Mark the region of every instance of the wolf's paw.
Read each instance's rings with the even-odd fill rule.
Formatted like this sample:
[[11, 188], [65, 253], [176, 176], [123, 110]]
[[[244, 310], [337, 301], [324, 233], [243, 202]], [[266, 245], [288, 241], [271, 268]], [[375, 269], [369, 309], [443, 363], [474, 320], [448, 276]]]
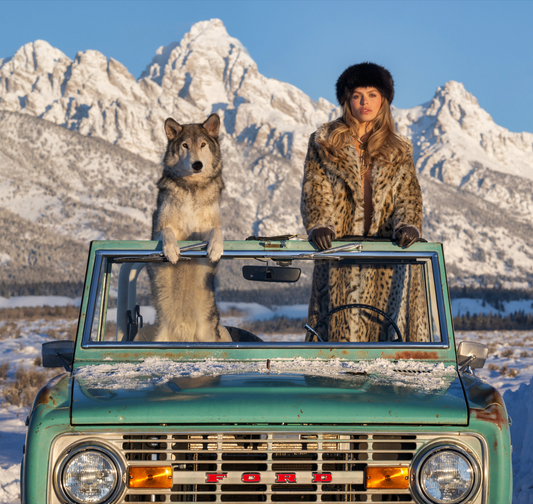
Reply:
[[207, 249], [207, 255], [211, 262], [218, 262], [223, 252], [223, 242], [220, 240], [210, 240]]
[[180, 251], [179, 247], [176, 242], [172, 242], [168, 243], [165, 243], [163, 247], [163, 252], [165, 256], [172, 264], [176, 264], [179, 260], [180, 256]]

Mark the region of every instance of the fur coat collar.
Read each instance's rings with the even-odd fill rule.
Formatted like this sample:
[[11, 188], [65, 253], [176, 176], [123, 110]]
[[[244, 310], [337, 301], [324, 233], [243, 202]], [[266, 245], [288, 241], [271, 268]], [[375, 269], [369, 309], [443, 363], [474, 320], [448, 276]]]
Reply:
[[[328, 159], [317, 139], [327, 139], [335, 123], [326, 123], [311, 135], [305, 165], [301, 209], [305, 227], [308, 232], [317, 227], [328, 227], [336, 232], [336, 238], [345, 235], [363, 235], [364, 225], [363, 189], [358, 154], [353, 143], [344, 146], [342, 150], [346, 158], [337, 163]], [[394, 237], [394, 232], [404, 225], [415, 225], [421, 233], [422, 223], [422, 198], [411, 154], [406, 162], [383, 166], [375, 162], [372, 169], [372, 190], [373, 212], [371, 224], [368, 235]]]

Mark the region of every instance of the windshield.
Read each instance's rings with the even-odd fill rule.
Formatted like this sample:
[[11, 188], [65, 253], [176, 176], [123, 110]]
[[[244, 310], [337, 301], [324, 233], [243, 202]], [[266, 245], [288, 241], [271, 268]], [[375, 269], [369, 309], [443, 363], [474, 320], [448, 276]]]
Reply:
[[399, 345], [413, 343], [435, 343], [443, 341], [437, 294], [441, 285], [436, 286], [434, 273], [436, 254], [409, 256], [405, 254], [341, 254], [333, 258], [313, 258], [311, 254], [270, 259], [250, 254], [246, 257], [226, 252], [216, 267], [204, 257], [184, 257], [175, 266], [163, 260], [159, 254], [106, 253], [97, 257], [91, 289], [92, 301], [89, 308], [84, 338], [86, 343], [132, 345], [141, 344], [223, 344], [232, 345], [291, 344], [314, 345], [322, 343]]

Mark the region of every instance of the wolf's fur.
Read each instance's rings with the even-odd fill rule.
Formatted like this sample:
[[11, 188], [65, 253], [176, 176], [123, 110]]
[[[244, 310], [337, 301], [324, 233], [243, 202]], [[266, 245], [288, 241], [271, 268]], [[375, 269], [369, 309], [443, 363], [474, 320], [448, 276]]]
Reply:
[[[159, 329], [154, 339], [158, 341], [232, 341], [227, 330], [219, 325], [219, 314], [215, 303], [214, 284], [216, 264], [223, 253], [223, 242], [219, 222], [221, 192], [224, 186], [221, 176], [222, 164], [218, 138], [220, 119], [216, 114], [211, 114], [203, 124], [193, 124], [181, 125], [169, 117], [164, 123], [168, 141], [164, 162], [163, 174], [157, 185], [159, 190], [156, 209], [153, 215], [152, 239], [163, 241], [163, 252], [171, 264], [159, 264], [150, 268], [150, 276], [153, 300], [157, 313]], [[181, 253], [176, 241], [193, 240], [208, 241], [207, 259], [193, 259], [189, 261], [178, 261]]]

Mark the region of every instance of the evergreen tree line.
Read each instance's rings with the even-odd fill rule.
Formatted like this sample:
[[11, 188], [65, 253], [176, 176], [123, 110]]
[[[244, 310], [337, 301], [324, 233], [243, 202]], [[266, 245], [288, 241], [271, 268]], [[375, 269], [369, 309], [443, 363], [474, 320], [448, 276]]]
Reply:
[[450, 297], [453, 299], [461, 298], [482, 299], [492, 306], [503, 302], [507, 302], [515, 300], [533, 300], [533, 289], [508, 289], [497, 286], [493, 287], [450, 287]]
[[533, 330], [533, 314], [522, 311], [518, 311], [506, 316], [491, 313], [487, 315], [481, 314], [475, 314], [471, 315], [468, 311], [465, 315], [454, 317], [454, 326], [455, 330], [467, 331], [474, 330]]

